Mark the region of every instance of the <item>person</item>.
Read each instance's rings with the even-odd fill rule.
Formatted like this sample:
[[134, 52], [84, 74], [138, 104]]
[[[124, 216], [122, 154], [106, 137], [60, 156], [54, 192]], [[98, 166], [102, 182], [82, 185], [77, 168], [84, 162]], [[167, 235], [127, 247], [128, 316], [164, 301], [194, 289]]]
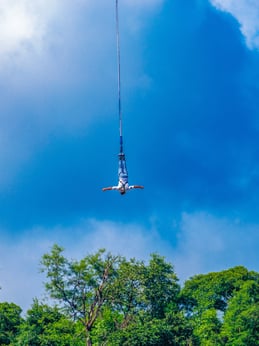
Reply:
[[121, 195], [124, 195], [128, 190], [135, 189], [140, 188], [138, 189], [142, 189], [145, 187], [141, 185], [129, 185], [128, 180], [128, 174], [126, 164], [125, 154], [124, 153], [120, 153], [119, 155], [119, 159], [118, 178], [119, 178], [118, 185], [116, 186], [114, 186], [102, 188], [102, 191], [115, 190], [119, 191]]

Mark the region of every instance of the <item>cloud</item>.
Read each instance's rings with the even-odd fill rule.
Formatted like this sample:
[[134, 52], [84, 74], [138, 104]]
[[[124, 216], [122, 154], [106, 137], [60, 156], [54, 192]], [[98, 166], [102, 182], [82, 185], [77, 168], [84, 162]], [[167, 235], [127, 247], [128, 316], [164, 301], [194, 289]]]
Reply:
[[[248, 269], [258, 271], [259, 265], [257, 253], [259, 240], [257, 231], [258, 224], [244, 225], [239, 219], [225, 219], [203, 212], [198, 212], [193, 214], [183, 213], [178, 227], [177, 240], [164, 240], [154, 225], [149, 228], [135, 223], [119, 223], [107, 220], [102, 221], [94, 219], [83, 219], [76, 224], [65, 227], [60, 225], [52, 228], [36, 227], [23, 233], [18, 237], [5, 237], [2, 229], [0, 247], [1, 256], [0, 263], [0, 297], [1, 301], [15, 302], [25, 310], [31, 305], [33, 297], [44, 298], [44, 275], [39, 273], [39, 263], [43, 254], [49, 252], [54, 242], [64, 247], [65, 251], [64, 255], [68, 258], [79, 259], [102, 248], [115, 254], [119, 254], [128, 258], [134, 257], [139, 260], [147, 260], [152, 252], [156, 252], [163, 256], [174, 265], [178, 277], [183, 281], [196, 274], [222, 270], [241, 264], [248, 267]], [[168, 232], [174, 233], [177, 227], [173, 223]]]
[[[162, 252], [167, 248], [165, 240], [164, 242], [155, 229], [146, 229], [137, 224], [132, 223], [128, 224], [118, 223], [110, 221], [100, 221], [92, 219], [87, 221], [82, 228], [82, 224], [79, 228], [88, 229], [89, 233], [83, 238], [83, 242], [91, 251], [95, 251], [101, 247], [105, 248], [113, 253], [122, 255], [128, 258], [132, 257], [136, 257], [140, 259], [148, 259], [150, 252]], [[76, 253], [78, 253], [78, 249], [76, 249]]]
[[258, 22], [259, 14], [259, 5], [257, 0], [238, 0], [240, 1], [232, 0], [211, 0], [211, 3], [217, 8], [222, 11], [227, 12], [231, 14], [237, 19], [241, 26], [241, 30], [246, 40], [247, 46], [252, 49], [255, 48], [259, 49], [259, 20]]
[[[104, 27], [108, 23], [114, 25], [110, 27], [112, 33], [114, 29], [115, 13], [115, 1], [108, 3], [104, 0], [94, 2], [87, 0], [77, 0], [72, 3], [68, 0], [37, 0], [33, 1], [27, 0], [9, 0], [9, 2], [0, 2], [0, 68], [5, 69], [7, 65], [12, 67], [17, 65], [28, 68], [29, 70], [34, 68], [33, 60], [41, 59], [40, 69], [47, 67], [43, 65], [51, 62], [47, 60], [54, 59], [55, 64], [59, 59], [59, 64], [54, 66], [59, 69], [60, 61], [62, 62], [62, 55], [70, 53], [69, 58], [77, 55], [78, 51], [70, 50], [77, 47], [83, 42], [92, 46], [86, 46], [88, 58], [95, 50], [95, 46], [104, 45], [107, 38], [106, 34], [108, 29]], [[136, 18], [136, 13], [139, 16], [144, 15], [147, 8], [153, 9], [162, 4], [164, 0], [145, 0], [141, 2], [129, 0], [123, 0], [119, 5], [124, 18], [128, 23], [135, 22], [130, 20], [131, 17]]]
[[174, 262], [182, 278], [186, 279], [195, 274], [204, 273], [211, 271], [218, 271], [239, 265], [243, 265], [248, 267], [248, 269], [258, 271], [259, 267], [259, 263], [257, 253], [258, 243], [259, 245], [258, 224], [245, 224], [237, 218], [221, 218], [205, 212], [198, 212], [193, 214], [183, 213], [181, 222], [180, 231], [178, 235], [178, 242]]
[[[107, 57], [110, 53], [109, 46], [111, 40], [106, 32], [105, 21], [102, 26], [103, 12], [98, 18], [92, 15], [94, 10], [92, 2], [77, 0], [72, 2], [65, 0], [12, 0], [0, 3], [0, 70], [1, 74], [0, 89], [1, 104], [0, 109], [1, 126], [0, 131], [0, 162], [4, 168], [0, 174], [0, 188], [9, 183], [29, 159], [48, 142], [50, 136], [54, 137], [66, 133], [73, 133], [80, 129], [88, 127], [90, 122], [96, 121], [99, 117], [101, 105], [95, 102], [97, 93], [104, 100], [108, 98], [104, 93], [111, 74], [111, 66], [110, 61]], [[106, 57], [106, 61], [104, 72], [99, 74], [98, 66], [104, 66], [103, 61]], [[107, 110], [111, 106], [111, 102], [107, 101]], [[116, 77], [114, 77], [114, 89], [116, 85]], [[115, 14], [111, 10], [111, 17]], [[111, 95], [111, 90], [106, 93]]]
[[[0, 174], [0, 189], [12, 179], [34, 155], [48, 143], [50, 138], [84, 132], [94, 123], [111, 116], [115, 113], [117, 89], [116, 62], [115, 10], [115, 2], [80, 0], [71, 1], [67, 0], [11, 0], [0, 2], [0, 95], [1, 99], [0, 112], [0, 162], [5, 168]], [[145, 1], [141, 6], [126, 0], [120, 3], [121, 15], [124, 19], [121, 24], [126, 35], [130, 34], [133, 41], [138, 39], [134, 32], [137, 26], [139, 31], [145, 21], [146, 8], [155, 8], [161, 1]], [[125, 38], [124, 55], [128, 58], [126, 81], [128, 88], [136, 88], [136, 84], [141, 80], [143, 88], [148, 79], [143, 76], [141, 61], [141, 45], [136, 45], [132, 52]]]
[[6, 301], [13, 302], [22, 307], [25, 312], [31, 304], [33, 297], [44, 298], [44, 290], [43, 283], [45, 279], [44, 275], [39, 273], [40, 261], [43, 254], [49, 252], [53, 244], [57, 243], [65, 248], [65, 255], [67, 258], [80, 259], [86, 255], [94, 252], [101, 248], [105, 248], [115, 254], [119, 254], [128, 258], [135, 257], [138, 259], [146, 260], [151, 252], [163, 252], [167, 247], [166, 243], [162, 241], [156, 230], [147, 230], [136, 224], [124, 224], [107, 221], [98, 221], [94, 219], [83, 220], [76, 225], [65, 227], [59, 226], [49, 229], [41, 227], [37, 227], [22, 234], [21, 237], [10, 239], [3, 230], [0, 243], [0, 251], [1, 255], [0, 262], [0, 301]]
[[43, 292], [41, 283], [42, 279], [39, 276], [39, 269], [38, 265], [39, 255], [44, 247], [42, 243], [42, 239], [35, 242], [35, 239], [29, 239], [16, 241], [12, 241], [2, 236], [0, 248], [1, 255], [0, 266], [0, 284], [1, 288], [0, 293], [0, 300], [2, 301], [13, 302], [25, 309], [29, 308], [34, 297], [41, 298]]
[[11, 59], [12, 63], [26, 53], [33, 51], [40, 52], [44, 47], [44, 41], [49, 33], [49, 27], [57, 9], [57, 1], [39, 0], [32, 2], [28, 0], [10, 0], [7, 2], [1, 2], [0, 7], [0, 39], [1, 43], [0, 52], [0, 59], [1, 65], [8, 62], [4, 60]]

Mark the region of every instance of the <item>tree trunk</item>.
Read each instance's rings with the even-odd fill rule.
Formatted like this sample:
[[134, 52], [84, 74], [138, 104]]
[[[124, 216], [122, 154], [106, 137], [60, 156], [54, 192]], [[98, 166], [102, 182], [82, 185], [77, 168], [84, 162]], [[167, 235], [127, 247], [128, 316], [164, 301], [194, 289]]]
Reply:
[[87, 335], [86, 342], [86, 346], [92, 346], [92, 342], [90, 337], [91, 336]]

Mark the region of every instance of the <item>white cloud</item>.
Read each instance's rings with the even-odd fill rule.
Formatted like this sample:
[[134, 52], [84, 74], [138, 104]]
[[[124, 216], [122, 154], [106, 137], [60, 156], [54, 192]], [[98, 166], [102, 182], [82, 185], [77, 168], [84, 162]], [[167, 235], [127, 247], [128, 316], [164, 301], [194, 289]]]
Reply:
[[[23, 166], [48, 140], [49, 135], [76, 131], [88, 126], [89, 122], [99, 118], [101, 104], [95, 103], [93, 95], [101, 95], [105, 88], [105, 81], [110, 75], [110, 61], [104, 58], [111, 53], [108, 49], [110, 42], [106, 35], [106, 24], [101, 25], [103, 17], [107, 11], [99, 13], [99, 17], [94, 16], [92, 12], [97, 5], [93, 1], [76, 0], [72, 2], [68, 0], [9, 0], [0, 2], [0, 96], [1, 100], [0, 111], [0, 163], [3, 168], [0, 173], [0, 189], [11, 181]], [[82, 110], [77, 106], [83, 102], [78, 96], [83, 89], [85, 104]], [[97, 74], [99, 65], [103, 65], [106, 60], [104, 73]], [[115, 15], [111, 7], [111, 16]], [[105, 105], [109, 110], [109, 101]], [[116, 76], [113, 83], [116, 87]]]
[[[39, 55], [45, 59], [55, 51], [61, 55], [55, 57], [55, 62], [63, 57], [65, 44], [70, 48], [76, 48], [81, 41], [80, 37], [84, 37], [92, 45], [98, 44], [98, 41], [105, 45], [106, 34], [107, 28], [103, 27], [109, 20], [114, 26], [115, 16], [115, 1], [110, 3], [105, 0], [96, 1], [86, 0], [76, 0], [72, 2], [68, 0], [9, 0], [0, 2], [0, 68], [6, 65], [26, 65], [31, 68], [33, 60]], [[119, 4], [121, 12], [124, 14], [124, 19], [132, 16], [136, 19], [136, 12], [138, 15], [145, 14], [146, 8], [153, 9], [162, 4], [165, 0], [144, 0], [140, 2], [133, 0], [122, 0]], [[79, 27], [80, 23], [79, 17], [84, 13], [84, 27]], [[115, 28], [111, 25], [111, 31]], [[88, 49], [90, 55], [92, 49]], [[70, 52], [76, 55], [76, 51]], [[62, 51], [57, 52], [58, 48]], [[41, 68], [45, 66], [41, 64]]]
[[39, 276], [38, 261], [42, 248], [41, 241], [34, 242], [35, 240], [29, 239], [18, 241], [12, 241], [1, 237], [0, 254], [1, 252], [0, 265], [0, 284], [1, 288], [0, 293], [0, 301], [14, 302], [18, 305], [27, 309], [31, 304], [34, 297], [40, 298], [43, 292], [41, 283], [41, 279]]
[[[43, 254], [49, 252], [53, 244], [57, 243], [65, 248], [65, 257], [79, 259], [102, 248], [115, 254], [119, 254], [128, 258], [135, 257], [140, 260], [148, 260], [150, 253], [156, 252], [163, 256], [174, 265], [177, 275], [182, 281], [196, 274], [222, 270], [238, 265], [245, 265], [248, 269], [259, 271], [258, 248], [259, 240], [258, 225], [243, 225], [239, 220], [223, 219], [201, 212], [192, 214], [183, 213], [178, 235], [178, 241], [173, 243], [160, 236], [155, 227], [148, 229], [136, 224], [125, 224], [108, 221], [100, 221], [93, 219], [85, 219], [77, 224], [66, 227], [59, 226], [49, 229], [38, 227], [24, 233], [18, 238], [3, 237], [4, 231], [1, 232], [0, 247], [0, 287], [0, 301], [14, 302], [20, 306], [26, 311], [32, 303], [33, 297], [42, 298], [44, 290], [43, 283], [45, 279], [44, 275], [39, 273], [39, 263]], [[176, 232], [173, 226], [171, 232]]]
[[[76, 0], [72, 2], [68, 0], [10, 0], [5, 2], [0, 2], [0, 70], [2, 74], [1, 84], [8, 85], [19, 94], [35, 93], [39, 90], [46, 92], [50, 91], [54, 92], [59, 88], [63, 90], [78, 86], [83, 82], [87, 87], [95, 83], [94, 75], [97, 70], [100, 57], [104, 58], [111, 43], [107, 25], [110, 21], [110, 33], [114, 31], [114, 5], [103, 0], [96, 2], [89, 0]], [[114, 46], [115, 44], [115, 31], [114, 33]], [[105, 66], [108, 68], [109, 62]]]
[[[67, 0], [9, 0], [0, 2], [0, 102], [0, 163], [3, 168], [0, 173], [0, 191], [6, 185], [11, 184], [13, 179], [30, 159], [52, 138], [66, 134], [73, 135], [79, 131], [86, 131], [91, 123], [97, 121], [102, 117], [111, 116], [115, 113], [117, 87], [116, 62], [115, 1]], [[156, 0], [140, 2], [136, 1], [123, 0], [119, 3], [121, 12], [121, 23], [126, 31], [134, 35], [134, 31], [140, 29], [146, 21], [147, 9], [155, 9], [163, 0]], [[128, 64], [124, 71], [124, 86], [127, 84], [128, 89], [147, 88], [149, 81], [143, 74], [141, 58], [141, 46], [127, 52], [127, 42], [123, 53], [128, 56]]]
[[1, 64], [4, 58], [12, 56], [16, 53], [16, 57], [22, 55], [27, 50], [40, 50], [43, 43], [44, 37], [47, 33], [49, 23], [51, 18], [52, 10], [54, 11], [56, 1], [45, 0], [47, 1], [39, 0], [32, 1], [28, 0], [10, 0], [5, 2], [0, 2], [0, 52]]
[[99, 221], [92, 219], [90, 220], [82, 220], [79, 224], [69, 227], [64, 227], [58, 226], [52, 229], [47, 229], [39, 227], [23, 233], [22, 238], [12, 239], [3, 236], [3, 230], [0, 242], [0, 285], [2, 288], [0, 291], [0, 301], [7, 301], [16, 303], [26, 311], [30, 306], [34, 297], [40, 298], [44, 298], [44, 290], [43, 283], [45, 276], [39, 273], [39, 266], [40, 260], [43, 254], [49, 252], [53, 244], [57, 243], [65, 248], [65, 256], [69, 258], [79, 259], [90, 253], [93, 253], [102, 247], [114, 254], [119, 254], [128, 258], [135, 257], [138, 259], [146, 260], [151, 252], [163, 253], [168, 247], [166, 243], [162, 240], [155, 230], [147, 230], [135, 224], [130, 224], [126, 225], [109, 221]]
[[148, 259], [150, 252], [161, 252], [167, 248], [166, 242], [162, 241], [159, 235], [155, 229], [146, 229], [136, 224], [125, 224], [108, 221], [98, 221], [93, 219], [93, 220], [86, 221], [86, 224], [80, 227], [82, 233], [82, 229], [88, 229], [90, 233], [86, 234], [83, 239], [83, 243], [88, 245], [89, 251], [95, 251], [101, 247], [105, 248], [109, 251], [125, 256], [128, 258], [132, 257], [136, 257], [140, 259]]
[[241, 30], [244, 36], [245, 36], [246, 42], [249, 48], [253, 49], [254, 48], [259, 48], [259, 5], [258, 0], [210, 0], [213, 5], [220, 10], [225, 11], [233, 15], [237, 19], [241, 26]]
[[182, 278], [186, 279], [195, 274], [204, 273], [211, 271], [218, 271], [238, 265], [242, 265], [246, 266], [251, 270], [259, 270], [259, 263], [257, 254], [259, 242], [258, 225], [243, 224], [239, 219], [232, 219], [218, 218], [210, 214], [201, 212], [192, 214], [183, 213], [180, 231], [178, 237], [178, 243], [175, 256], [173, 260]]

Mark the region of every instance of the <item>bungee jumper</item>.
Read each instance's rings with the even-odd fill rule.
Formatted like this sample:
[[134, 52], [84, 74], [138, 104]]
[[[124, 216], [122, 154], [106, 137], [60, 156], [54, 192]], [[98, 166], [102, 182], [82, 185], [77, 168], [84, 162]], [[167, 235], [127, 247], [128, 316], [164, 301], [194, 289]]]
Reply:
[[118, 190], [122, 196], [129, 190], [134, 189], [141, 189], [145, 188], [141, 185], [129, 185], [128, 180], [128, 174], [126, 164], [126, 160], [123, 148], [122, 122], [121, 99], [121, 87], [120, 64], [120, 50], [119, 29], [119, 25], [118, 4], [118, 0], [116, 0], [116, 30], [117, 52], [118, 86], [118, 102], [119, 124], [120, 147], [120, 151], [118, 156], [119, 160], [118, 165], [118, 185], [109, 187], [102, 188], [103, 191], [114, 190]]
[[126, 164], [125, 154], [122, 152], [120, 152], [119, 155], [119, 162], [118, 175], [119, 181], [117, 186], [107, 187], [106, 187], [101, 190], [105, 191], [110, 190], [115, 190], [119, 191], [121, 195], [123, 195], [129, 190], [138, 188], [141, 189], [145, 188], [141, 185], [129, 185], [128, 182], [128, 174]]

